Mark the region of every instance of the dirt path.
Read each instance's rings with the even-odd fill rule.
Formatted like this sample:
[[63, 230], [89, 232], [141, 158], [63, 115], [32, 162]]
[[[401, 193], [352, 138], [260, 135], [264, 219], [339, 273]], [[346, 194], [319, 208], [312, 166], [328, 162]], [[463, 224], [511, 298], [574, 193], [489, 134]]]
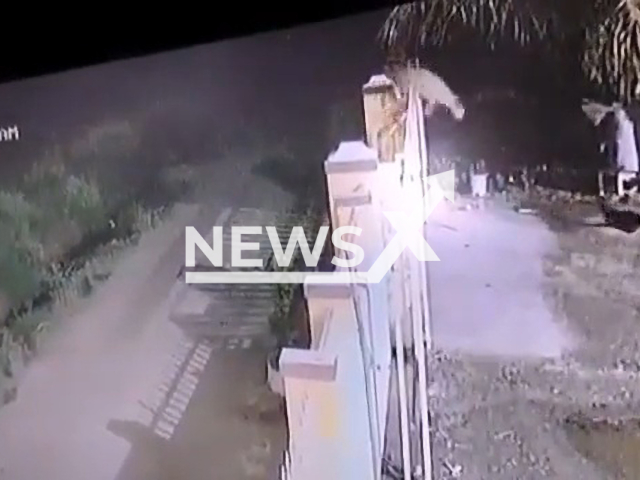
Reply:
[[[158, 388], [179, 359], [181, 347], [197, 347], [170, 319], [171, 306], [178, 288], [176, 275], [184, 259], [184, 227], [188, 225], [211, 228], [217, 215], [227, 207], [236, 208], [258, 204], [280, 208], [287, 203], [280, 191], [239, 169], [236, 161], [210, 167], [200, 174], [209, 182], [200, 190], [198, 205], [179, 205], [161, 227], [144, 235], [136, 249], [124, 258], [108, 281], [73, 311], [71, 318], [65, 318], [59, 330], [46, 344], [41, 355], [29, 366], [21, 380], [17, 400], [0, 411], [0, 479], [15, 480], [47, 479], [52, 480], [114, 480], [131, 452], [132, 441], [113, 431], [113, 424], [134, 425], [146, 435], [154, 435], [145, 426], [147, 409], [139, 403]], [[215, 371], [216, 377], [208, 380], [219, 388], [232, 381], [244, 382], [235, 372]], [[207, 451], [206, 460], [213, 465], [229, 460], [215, 455], [215, 445], [202, 446]], [[264, 360], [253, 360], [247, 367], [253, 377], [263, 375]], [[214, 404], [210, 413], [213, 421], [225, 412], [216, 412]], [[175, 478], [195, 478], [178, 469]], [[156, 480], [157, 476], [136, 476], [135, 480]], [[205, 442], [207, 438], [199, 437], [189, 442]]]
[[239, 350], [233, 351], [217, 351], [213, 353], [187, 409], [170, 439], [165, 439], [134, 423], [113, 427], [114, 431], [132, 444], [131, 450], [116, 480], [177, 480], [183, 478], [206, 480], [213, 478], [220, 480], [257, 480], [277, 478], [280, 456], [286, 436], [279, 402], [265, 389], [263, 369], [256, 369], [256, 365], [264, 365], [267, 352], [259, 349]]
[[[198, 209], [179, 206], [167, 223], [143, 238], [135, 252], [126, 258], [109, 280], [51, 340], [41, 355], [26, 371], [20, 383], [17, 401], [0, 410], [0, 463], [7, 478], [14, 480], [41, 478], [113, 478], [127, 451], [127, 444], [103, 431], [108, 420], [120, 416], [123, 409], [140, 395], [137, 371], [141, 357], [149, 357], [151, 352], [144, 350], [146, 339], [153, 327], [154, 311], [166, 309], [168, 305], [158, 305], [167, 292], [163, 289], [151, 290], [146, 284], [154, 277], [154, 270], [163, 268], [164, 253], [180, 243], [180, 235], [184, 227], [194, 219]], [[145, 362], [148, 377], [153, 378], [159, 375], [152, 363]]]

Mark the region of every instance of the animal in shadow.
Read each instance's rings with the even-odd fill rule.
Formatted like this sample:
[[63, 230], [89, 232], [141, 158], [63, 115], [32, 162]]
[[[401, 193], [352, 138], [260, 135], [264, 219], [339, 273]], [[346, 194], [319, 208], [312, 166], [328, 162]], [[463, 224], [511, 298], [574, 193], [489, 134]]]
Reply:
[[[604, 226], [611, 227], [629, 234], [634, 233], [640, 228], [640, 214], [627, 208], [618, 208], [608, 204], [604, 197], [598, 197], [598, 205], [604, 217], [604, 224], [593, 226]], [[622, 199], [624, 204], [628, 203], [628, 197]]]

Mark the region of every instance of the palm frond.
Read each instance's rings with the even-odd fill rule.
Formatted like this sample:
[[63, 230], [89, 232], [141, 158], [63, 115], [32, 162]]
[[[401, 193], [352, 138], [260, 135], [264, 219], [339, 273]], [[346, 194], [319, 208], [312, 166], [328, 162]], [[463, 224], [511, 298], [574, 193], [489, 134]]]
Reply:
[[571, 61], [580, 60], [582, 69], [587, 79], [611, 93], [619, 100], [625, 102], [640, 98], [640, 0], [519, 0], [428, 0], [396, 6], [389, 15], [380, 32], [380, 40], [387, 49], [405, 49], [429, 44], [438, 46], [448, 42], [464, 29], [475, 31], [493, 48], [500, 39], [524, 45], [543, 41], [555, 50], [571, 56]]
[[469, 28], [476, 31], [493, 46], [501, 39], [508, 39], [524, 45], [556, 35], [564, 34], [559, 13], [553, 7], [556, 3], [549, 0], [429, 0], [400, 5], [393, 9], [381, 29], [380, 38], [384, 45], [390, 48], [404, 47], [411, 44], [418, 45], [432, 44], [441, 45], [451, 39], [451, 35], [462, 28]]
[[625, 101], [640, 97], [640, 2], [636, 0], [617, 0], [615, 5], [607, 9], [609, 2], [601, 2], [601, 17], [599, 22], [595, 22], [585, 30], [585, 41], [582, 59], [582, 67], [588, 79], [600, 85], [608, 86], [619, 99]]

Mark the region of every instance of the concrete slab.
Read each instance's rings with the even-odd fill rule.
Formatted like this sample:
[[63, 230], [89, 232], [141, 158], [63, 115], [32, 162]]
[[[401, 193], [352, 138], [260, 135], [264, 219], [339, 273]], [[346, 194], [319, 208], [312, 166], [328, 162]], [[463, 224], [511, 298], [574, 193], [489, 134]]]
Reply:
[[[167, 480], [177, 478], [187, 478], [196, 480], [213, 478], [224, 480], [277, 478], [280, 454], [286, 443], [286, 430], [281, 400], [266, 390], [264, 375], [264, 366], [266, 362], [266, 351], [257, 349], [247, 350], [239, 339], [229, 351], [215, 351], [201, 376], [197, 388], [189, 393], [189, 405], [181, 412], [172, 411], [162, 423], [158, 422], [158, 430], [153, 436], [132, 428], [120, 429], [120, 436], [131, 445], [131, 450], [116, 480]], [[168, 420], [171, 415], [180, 417], [179, 422]]]
[[433, 335], [436, 347], [484, 355], [555, 357], [571, 346], [571, 336], [559, 323], [554, 307], [545, 297], [545, 278], [542, 268], [544, 256], [557, 250], [555, 236], [539, 218], [529, 215], [521, 215], [503, 206], [489, 203], [486, 208], [478, 210], [458, 210], [441, 204], [431, 216], [427, 235], [428, 241], [441, 261], [428, 264]]

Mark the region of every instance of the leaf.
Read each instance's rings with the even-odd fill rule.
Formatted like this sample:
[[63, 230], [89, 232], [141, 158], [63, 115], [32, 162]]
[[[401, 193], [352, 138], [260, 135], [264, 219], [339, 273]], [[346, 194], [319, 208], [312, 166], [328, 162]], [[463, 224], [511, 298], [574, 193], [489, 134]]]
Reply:
[[382, 43], [394, 58], [406, 58], [415, 45], [440, 45], [451, 40], [454, 34], [464, 30], [477, 32], [491, 47], [500, 42], [507, 42], [544, 49], [549, 56], [560, 52], [559, 62], [578, 62], [586, 78], [621, 101], [627, 102], [640, 97], [640, 7], [637, 0], [585, 0], [580, 2], [567, 0], [561, 2], [552, 0], [432, 0], [405, 4], [395, 7], [390, 13], [382, 27], [379, 36]]

